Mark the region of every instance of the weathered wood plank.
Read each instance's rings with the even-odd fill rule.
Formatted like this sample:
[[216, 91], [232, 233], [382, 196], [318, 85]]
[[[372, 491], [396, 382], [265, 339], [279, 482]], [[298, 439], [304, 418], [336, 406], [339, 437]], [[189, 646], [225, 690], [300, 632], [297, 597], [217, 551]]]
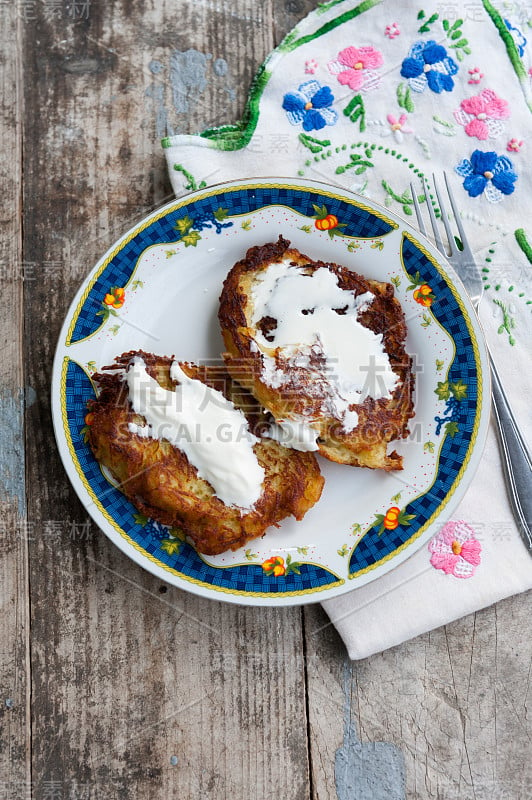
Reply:
[[530, 764], [531, 722], [527, 711], [530, 695], [530, 669], [532, 662], [532, 643], [523, 633], [530, 628], [532, 593], [510, 599], [380, 654], [350, 665], [336, 633], [332, 630], [323, 611], [313, 608], [305, 611], [312, 780], [315, 799], [355, 797], [359, 800], [433, 800], [478, 800], [482, 798], [507, 798], [527, 800], [532, 782], [532, 768]]
[[0, 188], [3, 210], [0, 223], [0, 354], [0, 492], [0, 795], [18, 800], [23, 797], [29, 785], [29, 686], [27, 671], [29, 660], [29, 628], [27, 566], [27, 541], [30, 531], [26, 516], [23, 439], [24, 403], [22, 356], [22, 327], [23, 269], [21, 243], [21, 205], [20, 190], [22, 170], [21, 123], [21, 100], [22, 66], [20, 56], [20, 18], [14, 3], [0, 8], [2, 46], [0, 60], [0, 140], [4, 144], [0, 164]]
[[165, 199], [169, 191], [164, 162], [154, 138], [163, 124], [187, 131], [238, 118], [253, 73], [273, 45], [271, 20], [281, 3], [195, 1], [169, 5], [139, 2], [89, 5], [87, 20], [48, 15], [44, 6], [35, 8], [37, 19], [27, 22], [25, 47], [27, 128], [34, 141], [26, 154], [25, 257], [39, 264], [39, 277], [28, 286], [26, 329], [27, 378], [39, 398], [28, 415], [28, 504], [39, 533], [31, 547], [33, 732], [33, 776], [35, 796], [129, 798], [212, 798], [227, 797], [303, 799], [309, 795], [304, 673], [300, 610], [245, 609], [204, 600], [167, 587], [132, 564], [87, 521], [69, 485], [53, 443], [48, 395], [53, 352], [61, 321], [77, 286], [97, 258], [123, 230]]

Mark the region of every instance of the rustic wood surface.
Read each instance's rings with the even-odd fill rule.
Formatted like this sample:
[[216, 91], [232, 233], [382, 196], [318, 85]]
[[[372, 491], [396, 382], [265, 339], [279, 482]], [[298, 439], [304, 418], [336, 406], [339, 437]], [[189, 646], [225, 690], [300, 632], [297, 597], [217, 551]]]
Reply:
[[[202, 599], [165, 585], [130, 561], [90, 523], [67, 479], [55, 447], [50, 412], [49, 387], [55, 342], [70, 301], [88, 270], [121, 233], [171, 196], [158, 137], [166, 131], [189, 132], [240, 118], [252, 77], [265, 56], [297, 21], [315, 6], [314, 0], [212, 0], [84, 2], [14, 0], [0, 3], [2, 94], [0, 183], [4, 210], [1, 216], [0, 419], [1, 426], [0, 495], [2, 557], [0, 571], [0, 797], [15, 800], [171, 799], [320, 800], [531, 800], [532, 788], [530, 689], [532, 594], [517, 597], [354, 665], [320, 606], [266, 610], [238, 607]], [[196, 68], [182, 81], [172, 68], [177, 52], [194, 51]]]

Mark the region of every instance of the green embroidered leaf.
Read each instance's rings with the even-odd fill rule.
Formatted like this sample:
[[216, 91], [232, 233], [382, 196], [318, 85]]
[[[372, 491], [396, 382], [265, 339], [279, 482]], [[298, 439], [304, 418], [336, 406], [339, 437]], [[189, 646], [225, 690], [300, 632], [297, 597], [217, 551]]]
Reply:
[[455, 40], [461, 37], [462, 34], [460, 30], [454, 30], [450, 35], [450, 39], [453, 40]]
[[457, 432], [458, 434], [459, 428], [458, 424], [455, 421], [451, 421], [445, 424], [445, 432], [453, 439]]
[[466, 398], [468, 389], [466, 384], [460, 380], [454, 383], [449, 383], [449, 388], [455, 399], [460, 402]]
[[182, 240], [186, 247], [192, 246], [196, 247], [198, 242], [202, 238], [200, 234], [196, 231], [192, 230], [187, 235], [182, 236]]
[[434, 391], [437, 396], [439, 400], [445, 400], [449, 399], [451, 393], [448, 381], [443, 382], [438, 382], [437, 387]]
[[301, 133], [298, 138], [301, 143], [314, 154], [318, 153], [331, 145], [331, 140], [320, 140], [303, 133]]
[[403, 205], [403, 211], [407, 216], [411, 216], [413, 213], [412, 209], [407, 205]]
[[425, 15], [425, 14], [424, 10], [420, 10], [417, 15], [417, 19], [420, 20], [424, 19]]
[[187, 215], [184, 217], [176, 220], [174, 227], [182, 236], [188, 233], [193, 225], [194, 221], [190, 216]]
[[366, 129], [365, 118], [365, 106], [361, 95], [355, 95], [342, 112], [355, 124], [359, 119], [359, 129], [362, 133]]
[[445, 32], [446, 32], [449, 30], [450, 24], [449, 26], [449, 22], [447, 19], [443, 19], [442, 21], [442, 25]]
[[456, 28], [461, 28], [464, 23], [464, 20], [460, 18], [458, 18], [453, 24], [450, 29], [451, 30], [458, 29]]
[[456, 57], [459, 62], [463, 61], [464, 57], [462, 51], [458, 50], [456, 53]]

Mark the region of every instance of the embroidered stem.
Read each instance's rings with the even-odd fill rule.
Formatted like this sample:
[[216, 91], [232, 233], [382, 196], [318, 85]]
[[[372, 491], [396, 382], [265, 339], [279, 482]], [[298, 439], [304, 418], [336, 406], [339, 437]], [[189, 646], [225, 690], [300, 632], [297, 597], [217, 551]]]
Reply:
[[185, 189], [191, 191], [195, 191], [198, 189], [205, 188], [207, 184], [205, 181], [201, 181], [198, 185], [190, 172], [189, 172], [180, 164], [174, 163], [174, 170], [175, 170], [183, 174], [183, 175], [188, 182], [185, 186]]
[[381, 4], [383, 0], [365, 0], [357, 6], [325, 24], [315, 32], [301, 37], [297, 39], [297, 29], [287, 36], [278, 47], [278, 51], [285, 52], [291, 52], [299, 47], [312, 41], [329, 32], [345, 22], [355, 18], [361, 14], [377, 5]]
[[303, 133], [300, 133], [298, 138], [300, 142], [314, 154], [321, 152], [332, 144], [330, 140], [320, 140]]
[[365, 114], [365, 109], [363, 100], [361, 95], [355, 95], [345, 108], [343, 111], [344, 115], [348, 117], [355, 124], [359, 119], [359, 129], [361, 133], [366, 130]]
[[520, 228], [515, 230], [514, 235], [518, 245], [528, 260], [531, 265], [532, 263], [532, 248], [527, 239], [524, 229]]
[[[439, 13], [434, 13], [422, 24], [418, 30], [418, 33], [425, 33], [429, 31], [432, 24], [439, 19]], [[425, 12], [422, 10], [420, 10], [417, 16], [418, 21], [425, 19]]]
[[402, 108], [404, 108], [407, 112], [412, 113], [414, 110], [414, 104], [411, 98], [410, 88], [407, 86], [405, 91], [404, 83], [401, 82], [397, 87], [396, 93], [398, 105]]
[[532, 113], [532, 98], [527, 71], [521, 59], [516, 45], [513, 36], [507, 28], [502, 17], [496, 8], [491, 4], [490, 0], [482, 0], [484, 8], [490, 18], [497, 29], [499, 34], [505, 45], [509, 59], [519, 80], [522, 89], [529, 109]]
[[503, 316], [503, 321], [498, 330], [498, 335], [507, 332], [509, 344], [513, 346], [515, 345], [515, 339], [511, 332], [516, 326], [515, 320], [510, 315], [507, 306], [503, 302], [496, 298], [492, 301], [501, 309]]

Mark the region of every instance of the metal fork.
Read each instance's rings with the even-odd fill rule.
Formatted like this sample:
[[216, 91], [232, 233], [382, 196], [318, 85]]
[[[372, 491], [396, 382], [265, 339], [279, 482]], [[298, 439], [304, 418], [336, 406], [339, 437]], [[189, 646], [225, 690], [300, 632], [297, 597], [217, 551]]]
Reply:
[[[518, 524], [518, 528], [528, 550], [532, 553], [532, 461], [507, 399], [489, 349], [487, 347], [491, 373], [492, 404], [504, 469], [504, 475], [511, 505]], [[459, 249], [453, 235], [446, 210], [434, 174], [433, 182], [448, 243], [449, 252], [441, 238], [436, 217], [430, 201], [426, 183], [423, 179], [423, 188], [436, 246], [452, 265], [462, 281], [477, 313], [483, 290], [481, 275], [468, 242], [449, 184], [447, 176], [444, 172], [444, 177], [448, 196], [463, 249]], [[426, 236], [426, 230], [414, 186], [410, 184], [411, 193], [420, 231]]]

